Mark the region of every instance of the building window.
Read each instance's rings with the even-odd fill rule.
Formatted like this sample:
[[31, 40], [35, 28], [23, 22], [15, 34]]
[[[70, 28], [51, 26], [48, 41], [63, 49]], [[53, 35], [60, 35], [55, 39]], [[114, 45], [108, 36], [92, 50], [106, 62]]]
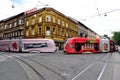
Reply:
[[33, 28], [32, 30], [32, 35], [34, 35], [35, 34], [35, 30]]
[[57, 33], [59, 36], [60, 34], [60, 28], [58, 28]]
[[58, 24], [60, 24], [60, 19], [58, 19]]
[[14, 27], [18, 26], [17, 25], [17, 22], [14, 22]]
[[21, 31], [21, 35], [23, 35], [23, 31]]
[[68, 23], [66, 23], [66, 27], [68, 27]]
[[21, 19], [19, 19], [18, 23], [19, 25], [23, 24], [23, 20]]
[[9, 28], [12, 28], [12, 24], [11, 25], [10, 23]]
[[30, 35], [29, 34], [28, 28], [26, 31], [26, 36]]
[[29, 24], [28, 20], [27, 22], [26, 20], [26, 26], [30, 25]]
[[53, 23], [55, 23], [55, 17], [53, 17]]
[[66, 33], [66, 37], [68, 37], [68, 30]]
[[20, 31], [18, 31], [17, 34], [17, 36], [20, 36]]
[[34, 15], [35, 19], [37, 15], [35, 13]]
[[11, 33], [9, 33], [11, 34], [7, 36], [11, 37], [14, 37], [15, 35], [14, 34], [15, 32]]
[[7, 29], [7, 25], [8, 27], [7, 23], [4, 28], [5, 29]]
[[55, 27], [53, 27], [52, 32], [54, 35], [56, 31], [55, 28]]
[[48, 14], [46, 17], [46, 21], [49, 22], [50, 22], [50, 16]]
[[12, 35], [12, 36], [16, 36], [17, 35], [15, 31]]
[[64, 26], [64, 21], [62, 21], [62, 26]]
[[32, 19], [32, 24], [35, 24], [35, 19]]
[[39, 22], [42, 22], [42, 17], [40, 15], [39, 20]]
[[63, 27], [61, 31], [62, 35], [63, 37], [64, 35], [64, 29]]
[[46, 35], [50, 35], [50, 27], [46, 27]]
[[14, 32], [14, 36], [16, 36], [16, 32]]
[[42, 31], [41, 30], [43, 29], [39, 28], [39, 33], [40, 35]]

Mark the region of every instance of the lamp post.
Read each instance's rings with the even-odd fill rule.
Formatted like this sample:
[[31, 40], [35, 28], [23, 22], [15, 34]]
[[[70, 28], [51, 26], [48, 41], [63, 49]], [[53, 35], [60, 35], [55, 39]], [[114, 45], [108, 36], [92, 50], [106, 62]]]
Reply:
[[12, 4], [11, 7], [14, 8], [15, 8], [14, 1], [15, 0], [11, 0]]

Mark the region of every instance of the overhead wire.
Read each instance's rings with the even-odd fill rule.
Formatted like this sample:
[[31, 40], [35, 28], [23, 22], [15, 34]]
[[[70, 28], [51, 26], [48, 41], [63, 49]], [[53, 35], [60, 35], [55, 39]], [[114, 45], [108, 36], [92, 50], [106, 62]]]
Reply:
[[93, 0], [94, 5], [96, 9], [99, 16], [101, 15], [99, 11], [99, 9], [95, 1], [96, 0]]
[[[100, 21], [100, 23], [99, 21], [100, 25], [103, 25], [104, 21], [104, 20], [101, 13], [100, 12], [100, 11], [95, 0], [93, 0], [93, 3], [96, 9], [97, 13], [97, 15], [93, 16], [91, 16], [91, 18], [95, 17], [99, 17]], [[105, 26], [104, 28], [105, 30], [105, 34], [107, 30]]]
[[99, 16], [100, 18], [101, 14], [97, 5], [95, 0], [92, 0], [94, 6], [97, 14], [92, 16], [88, 16], [84, 19], [80, 19], [80, 20], [85, 21], [88, 19], [89, 19]]

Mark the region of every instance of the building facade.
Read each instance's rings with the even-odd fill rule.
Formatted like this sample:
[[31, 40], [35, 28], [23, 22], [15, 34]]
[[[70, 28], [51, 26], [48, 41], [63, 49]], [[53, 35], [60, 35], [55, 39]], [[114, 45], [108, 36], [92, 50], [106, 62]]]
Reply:
[[100, 38], [100, 36], [92, 30], [79, 21], [73, 18], [70, 17], [68, 17], [72, 20], [77, 24], [78, 28], [78, 37], [85, 37], [88, 38], [86, 37], [91, 38]]
[[66, 39], [72, 37], [77, 37], [78, 35], [78, 27], [76, 23], [61, 13], [56, 10], [52, 8], [43, 8], [41, 9], [28, 14], [26, 14], [25, 21], [26, 25], [25, 23], [25, 37], [23, 38], [44, 38], [53, 39], [55, 42], [57, 47], [58, 46], [61, 50], [63, 47], [63, 45]]
[[78, 26], [79, 30], [78, 33], [79, 37], [88, 37], [89, 33], [88, 35], [88, 30], [89, 28], [85, 26], [85, 25], [78, 21]]
[[3, 33], [3, 39], [17, 39], [25, 37], [24, 36], [24, 13], [21, 13], [15, 16], [9, 17], [11, 18], [4, 19], [3, 24], [4, 22], [3, 26], [3, 30], [2, 35]]

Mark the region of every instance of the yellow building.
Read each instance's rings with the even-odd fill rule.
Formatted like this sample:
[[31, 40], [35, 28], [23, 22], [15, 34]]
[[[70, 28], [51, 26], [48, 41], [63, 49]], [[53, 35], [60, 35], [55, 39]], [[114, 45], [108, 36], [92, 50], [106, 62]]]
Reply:
[[78, 35], [78, 27], [76, 23], [63, 14], [52, 8], [50, 8], [46, 7], [48, 8], [43, 8], [38, 10], [32, 9], [30, 12], [30, 10], [26, 12], [25, 23], [25, 34], [24, 38], [44, 38], [53, 39], [55, 41], [56, 45], [57, 46], [61, 49], [63, 48], [63, 44], [67, 38], [73, 37], [77, 37]]

